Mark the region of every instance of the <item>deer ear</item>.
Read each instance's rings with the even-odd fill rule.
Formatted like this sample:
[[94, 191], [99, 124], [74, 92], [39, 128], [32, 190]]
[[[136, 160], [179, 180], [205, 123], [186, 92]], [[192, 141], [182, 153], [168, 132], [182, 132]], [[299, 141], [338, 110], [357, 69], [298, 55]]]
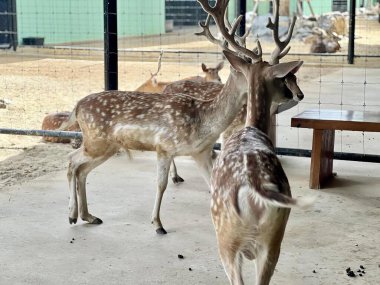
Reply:
[[224, 66], [224, 62], [223, 61], [219, 63], [216, 67], [217, 71], [218, 71], [222, 70]]
[[233, 53], [229, 51], [223, 51], [223, 53], [234, 69], [245, 74], [247, 73], [248, 67], [247, 68], [248, 63], [243, 59], [237, 56]]
[[292, 61], [294, 62], [281, 63], [274, 65], [270, 67], [270, 71], [272, 76], [278, 78], [282, 78], [291, 73], [295, 74], [303, 64], [303, 61]]
[[205, 64], [203, 62], [201, 65], [203, 72], [207, 72], [208, 70]]

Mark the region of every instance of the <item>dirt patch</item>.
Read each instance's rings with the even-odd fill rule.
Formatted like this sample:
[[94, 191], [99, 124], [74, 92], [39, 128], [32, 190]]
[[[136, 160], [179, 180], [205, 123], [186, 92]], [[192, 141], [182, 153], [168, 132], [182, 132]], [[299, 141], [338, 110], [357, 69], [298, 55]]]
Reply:
[[8, 158], [0, 162], [0, 189], [13, 185], [22, 183], [36, 178], [51, 172], [59, 171], [67, 168], [68, 161], [67, 156], [72, 150], [71, 145], [65, 144], [41, 143], [40, 144], [33, 146], [22, 151], [17, 155]]

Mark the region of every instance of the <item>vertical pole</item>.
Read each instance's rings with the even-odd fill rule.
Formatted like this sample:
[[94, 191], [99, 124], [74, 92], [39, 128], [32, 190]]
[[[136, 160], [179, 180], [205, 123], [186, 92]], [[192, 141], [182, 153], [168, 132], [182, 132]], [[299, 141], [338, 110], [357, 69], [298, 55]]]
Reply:
[[13, 50], [16, 51], [18, 44], [18, 32], [17, 19], [16, 0], [13, 0], [12, 3], [12, 13], [14, 13], [12, 18], [12, 22], [13, 40]]
[[104, 58], [105, 80], [105, 90], [118, 90], [118, 57], [117, 34], [117, 0], [104, 0]]
[[350, 17], [349, 18], [349, 34], [348, 53], [348, 62], [349, 64], [353, 64], [354, 62], [355, 51], [354, 47], [355, 29], [355, 18], [356, 4], [356, 0], [350, 0], [350, 9], [349, 13]]
[[237, 0], [237, 7], [238, 15], [236, 16], [242, 15], [244, 15], [243, 16], [242, 20], [240, 24], [239, 31], [240, 36], [244, 35], [246, 31], [246, 27], [245, 29], [246, 23], [246, 12], [247, 8], [246, 4], [246, 0]]

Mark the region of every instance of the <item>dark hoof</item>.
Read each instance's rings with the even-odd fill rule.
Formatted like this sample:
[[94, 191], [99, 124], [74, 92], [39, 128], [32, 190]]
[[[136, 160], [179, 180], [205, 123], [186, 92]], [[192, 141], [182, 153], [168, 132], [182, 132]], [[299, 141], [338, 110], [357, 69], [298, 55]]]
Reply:
[[184, 182], [184, 179], [179, 176], [174, 176], [176, 177], [172, 177], [173, 183], [176, 184]]
[[69, 223], [72, 224], [76, 224], [77, 222], [77, 218], [70, 218], [69, 216]]
[[90, 223], [90, 224], [99, 225], [97, 224], [102, 224], [103, 222], [101, 219], [97, 218], [95, 220]]
[[158, 228], [157, 230], [156, 228], [156, 233], [160, 235], [162, 235], [167, 234], [166, 230], [163, 228]]

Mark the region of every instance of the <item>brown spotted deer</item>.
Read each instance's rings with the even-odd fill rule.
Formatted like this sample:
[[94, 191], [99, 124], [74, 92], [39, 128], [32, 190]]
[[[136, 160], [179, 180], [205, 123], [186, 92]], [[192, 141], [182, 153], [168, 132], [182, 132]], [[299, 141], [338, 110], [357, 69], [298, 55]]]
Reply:
[[[157, 80], [157, 76], [161, 68], [161, 62], [163, 53], [161, 50], [160, 56], [158, 62], [158, 68], [155, 73], [151, 73], [151, 77], [134, 91], [156, 93], [162, 93], [166, 86], [174, 82], [167, 82], [161, 81], [161, 82]], [[201, 65], [203, 73], [204, 73], [204, 77], [198, 76], [189, 77], [182, 80], [190, 80], [200, 82], [221, 82], [221, 79], [219, 75], [219, 71], [223, 69], [223, 62], [220, 62], [215, 68], [207, 67], [203, 62]]]
[[[51, 113], [45, 116], [42, 123], [42, 130], [55, 130], [59, 129], [62, 124], [67, 121], [70, 115], [70, 112], [57, 112], [55, 113]], [[44, 136], [42, 140], [46, 142], [59, 143], [71, 143], [72, 147], [76, 149], [80, 147], [81, 143], [81, 139], [77, 138], [73, 139], [66, 138], [52, 137]], [[66, 131], [80, 131], [79, 125], [77, 124], [73, 124], [73, 125], [69, 127]]]
[[69, 159], [68, 177], [70, 189], [69, 214], [69, 223], [77, 223], [78, 213], [81, 219], [92, 224], [101, 224], [102, 220], [91, 214], [88, 210], [86, 194], [86, 177], [95, 168], [110, 158], [121, 148], [128, 150], [157, 151], [157, 192], [152, 217], [152, 222], [158, 234], [166, 234], [160, 218], [160, 210], [162, 198], [167, 185], [170, 165], [175, 156], [192, 156], [201, 170], [204, 177], [209, 181], [212, 165], [211, 150], [218, 137], [231, 122], [246, 101], [246, 90], [232, 93], [229, 91], [238, 89], [235, 85], [242, 86], [245, 79], [238, 75], [238, 72], [232, 71], [222, 91], [212, 100], [203, 100], [181, 94], [164, 94], [160, 95], [133, 91], [107, 91], [89, 95], [79, 101], [72, 112], [68, 122], [61, 126], [61, 130], [67, 129], [77, 121], [82, 132], [83, 140], [81, 147], [70, 154]]
[[[303, 62], [299, 61], [284, 63], [278, 61], [287, 54], [290, 48], [285, 48], [290, 41], [295, 20], [292, 23], [286, 39], [281, 42], [278, 36], [278, 12], [279, 0], [274, 0], [274, 22], [270, 19], [267, 27], [273, 31], [276, 47], [272, 54], [269, 63], [262, 60], [262, 50], [259, 41], [256, 49], [250, 50], [237, 44], [234, 35], [234, 29], [229, 29], [224, 19], [229, 0], [218, 0], [214, 7], [209, 6], [208, 0], [198, 0], [205, 11], [214, 18], [220, 32], [234, 51], [226, 49], [224, 53], [231, 65], [245, 76], [248, 86], [247, 114], [245, 128], [233, 134], [226, 142], [215, 162], [211, 177], [211, 213], [217, 237], [220, 256], [227, 275], [231, 284], [238, 285], [244, 284], [242, 276], [242, 261], [243, 256], [250, 260], [256, 259], [256, 285], [268, 285], [279, 257], [280, 248], [291, 207], [306, 205], [309, 201], [292, 198], [287, 177], [276, 155], [273, 145], [268, 136], [270, 125], [270, 110], [273, 96], [292, 92], [288, 85], [288, 78], [295, 80], [295, 72], [299, 69]], [[235, 21], [234, 28], [241, 22], [241, 16]]]

